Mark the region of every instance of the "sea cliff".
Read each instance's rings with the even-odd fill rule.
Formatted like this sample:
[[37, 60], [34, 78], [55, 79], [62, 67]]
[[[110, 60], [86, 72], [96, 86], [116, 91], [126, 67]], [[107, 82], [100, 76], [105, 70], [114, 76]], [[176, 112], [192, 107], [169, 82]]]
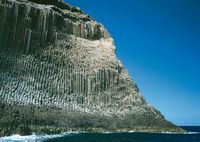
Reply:
[[165, 120], [164, 116], [154, 107], [148, 104], [140, 92], [138, 87], [117, 57], [115, 53], [115, 46], [112, 38], [102, 24], [99, 23], [79, 9], [59, 0], [0, 0], [0, 135], [10, 135], [16, 133], [24, 134], [39, 133], [59, 133], [65, 131], [78, 131], [101, 132], [109, 131], [116, 132], [120, 131], [155, 132], [169, 131], [180, 133], [185, 131]]

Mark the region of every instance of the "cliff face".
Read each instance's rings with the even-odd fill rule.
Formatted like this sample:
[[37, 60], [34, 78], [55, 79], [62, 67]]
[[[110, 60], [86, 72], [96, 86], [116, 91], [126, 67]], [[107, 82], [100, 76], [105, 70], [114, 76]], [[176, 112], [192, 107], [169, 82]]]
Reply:
[[181, 132], [182, 130], [167, 122], [161, 114], [153, 107], [148, 104], [141, 95], [137, 86], [133, 81], [126, 70], [115, 55], [115, 47], [112, 39], [106, 29], [78, 8], [70, 6], [62, 1], [51, 0], [47, 1], [37, 0], [0, 0], [0, 106], [0, 127], [1, 135], [11, 134], [16, 132], [23, 133], [27, 133], [32, 131], [39, 132], [57, 132], [69, 130], [102, 131], [127, 131], [131, 130], [140, 131], [176, 131]]

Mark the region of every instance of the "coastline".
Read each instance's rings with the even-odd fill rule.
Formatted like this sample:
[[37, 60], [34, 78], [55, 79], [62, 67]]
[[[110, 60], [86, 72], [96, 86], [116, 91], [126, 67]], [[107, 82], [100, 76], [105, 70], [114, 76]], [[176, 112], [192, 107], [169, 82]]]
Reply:
[[121, 132], [90, 132], [80, 131], [82, 132], [74, 131], [69, 131], [67, 132], [63, 132], [59, 134], [52, 134], [48, 135], [42, 134], [44, 135], [35, 134], [24, 136], [19, 135], [17, 134], [9, 136], [0, 137], [0, 141], [27, 141], [27, 142], [31, 140], [38, 141], [43, 142], [41, 141], [45, 141], [61, 138], [68, 136], [72, 136], [86, 134], [99, 134], [104, 135], [121, 134], [152, 134], [171, 135], [193, 135], [200, 134], [199, 132], [187, 132], [183, 133], [167, 132], [137, 132], [133, 131]]
[[33, 127], [29, 127], [30, 131], [30, 133], [28, 134], [23, 133], [18, 129], [17, 128], [15, 132], [8, 134], [6, 134], [0, 133], [0, 138], [2, 137], [16, 135], [26, 136], [35, 135], [57, 135], [70, 134], [91, 133], [107, 134], [116, 133], [151, 133], [168, 134], [187, 134], [191, 133], [187, 131], [186, 130], [179, 127], [173, 128], [168, 128], [144, 127], [137, 127], [130, 129], [116, 129], [111, 130], [100, 128], [84, 128], [86, 129], [78, 128], [73, 128], [57, 127], [43, 127], [41, 126], [36, 129], [35, 128], [37, 127], [31, 126]]

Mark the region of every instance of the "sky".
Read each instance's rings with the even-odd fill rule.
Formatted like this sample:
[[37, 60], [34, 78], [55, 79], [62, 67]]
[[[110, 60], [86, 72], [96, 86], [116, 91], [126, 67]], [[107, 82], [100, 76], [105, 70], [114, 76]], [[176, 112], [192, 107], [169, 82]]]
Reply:
[[84, 11], [106, 27], [113, 38], [115, 42], [117, 55], [124, 65], [128, 70], [130, 75], [137, 84], [142, 94], [149, 103], [159, 109], [166, 119], [178, 125], [200, 125], [200, 0], [64, 0], [69, 4], [80, 7]]

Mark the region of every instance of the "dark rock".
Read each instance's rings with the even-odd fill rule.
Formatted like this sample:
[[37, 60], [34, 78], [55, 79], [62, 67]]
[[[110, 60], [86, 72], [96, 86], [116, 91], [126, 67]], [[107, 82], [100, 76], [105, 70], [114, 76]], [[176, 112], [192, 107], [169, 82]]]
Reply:
[[106, 29], [79, 9], [57, 0], [0, 0], [0, 135], [7, 135], [17, 133], [28, 134], [32, 132], [45, 133], [56, 133], [69, 130], [101, 131], [150, 131], [154, 132], [163, 131], [170, 131], [183, 132], [183, 130], [166, 121], [159, 111], [148, 104], [140, 93], [138, 88], [129, 75], [127, 71], [116, 57], [113, 41]]

